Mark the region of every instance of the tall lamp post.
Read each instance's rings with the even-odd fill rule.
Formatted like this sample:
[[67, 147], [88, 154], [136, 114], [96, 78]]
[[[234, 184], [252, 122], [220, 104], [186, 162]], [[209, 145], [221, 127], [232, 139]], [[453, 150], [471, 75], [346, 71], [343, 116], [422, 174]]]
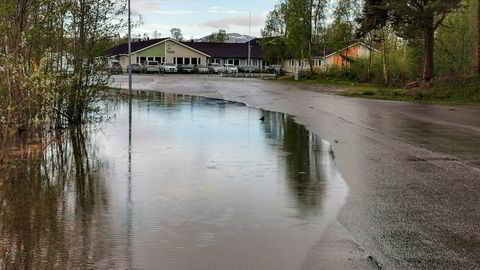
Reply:
[[131, 17], [130, 0], [128, 0], [128, 63], [129, 83], [129, 134], [129, 140], [131, 143], [132, 129], [132, 82], [131, 55]]
[[248, 50], [248, 61], [247, 65], [250, 66], [251, 66], [251, 42], [250, 38], [251, 32], [251, 13], [249, 13], [249, 33]]
[[131, 97], [132, 93], [132, 80], [131, 59], [131, 15], [130, 0], [128, 0], [128, 59], [129, 57], [128, 62], [129, 84], [129, 94]]

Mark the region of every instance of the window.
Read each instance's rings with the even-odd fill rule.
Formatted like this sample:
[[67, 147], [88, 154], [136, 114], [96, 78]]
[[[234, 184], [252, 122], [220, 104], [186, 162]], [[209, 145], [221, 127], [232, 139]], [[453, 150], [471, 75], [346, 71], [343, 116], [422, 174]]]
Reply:
[[221, 64], [219, 63], [221, 63], [221, 59], [215, 59], [215, 63]]
[[235, 59], [233, 64], [237, 66], [239, 65], [240, 61], [239, 59]]
[[138, 64], [140, 60], [139, 61], [139, 57], [136, 57], [136, 63]]
[[160, 63], [165, 63], [165, 57], [162, 57], [162, 62]]
[[198, 64], [201, 65], [201, 58], [198, 58]]
[[146, 57], [140, 57], [140, 63], [142, 63], [142, 64], [146, 61]]
[[179, 65], [183, 65], [184, 61], [183, 63], [183, 57], [177, 57], [177, 64]]
[[190, 58], [185, 58], [184, 61], [185, 65], [190, 65]]
[[191, 64], [194, 65], [198, 64], [197, 63], [197, 58], [192, 58], [191, 60]]
[[258, 59], [252, 59], [254, 60], [250, 60], [252, 61], [252, 65], [255, 66], [257, 66], [258, 65], [257, 60]]
[[155, 57], [155, 61], [159, 62], [160, 64], [161, 62], [161, 58], [163, 57]]
[[232, 59], [228, 59], [228, 64], [233, 64], [234, 62], [234, 60]]
[[154, 57], [148, 57], [148, 61], [154, 61]]

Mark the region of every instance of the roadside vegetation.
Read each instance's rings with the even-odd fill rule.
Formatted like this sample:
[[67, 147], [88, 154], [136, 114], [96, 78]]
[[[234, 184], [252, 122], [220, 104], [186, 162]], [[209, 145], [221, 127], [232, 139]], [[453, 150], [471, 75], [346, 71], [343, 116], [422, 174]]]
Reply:
[[298, 75], [301, 81], [312, 83], [341, 84], [350, 89], [355, 86], [348, 94], [373, 98], [471, 103], [479, 103], [480, 88], [480, 15], [480, 0], [428, 0], [419, 4], [415, 1], [368, 0], [364, 1], [354, 0], [337, 1], [329, 0], [280, 0], [274, 10], [269, 13], [265, 27], [262, 32], [265, 54], [269, 62], [282, 62], [286, 59], [307, 60], [312, 63], [315, 56], [338, 50], [359, 41], [370, 47], [371, 56], [364, 59], [352, 59], [347, 56], [348, 65], [342, 68], [332, 66], [315, 69], [311, 64], [309, 70], [304, 70]]
[[119, 30], [125, 28], [125, 4], [119, 0], [63, 0], [59, 1], [45, 0], [31, 0], [27, 1], [3, 0], [0, 4], [0, 82], [0, 139], [9, 135], [27, 132], [45, 127], [56, 128], [81, 124], [101, 116], [98, 102], [103, 98], [101, 90], [108, 86], [109, 76], [105, 61], [102, 58], [105, 50], [112, 45], [112, 41]]

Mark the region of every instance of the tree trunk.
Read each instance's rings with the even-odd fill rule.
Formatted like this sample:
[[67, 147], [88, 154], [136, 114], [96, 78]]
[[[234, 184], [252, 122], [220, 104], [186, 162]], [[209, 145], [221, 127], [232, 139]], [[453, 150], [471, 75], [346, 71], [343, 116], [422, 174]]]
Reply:
[[386, 38], [385, 29], [383, 33], [383, 38], [382, 42], [383, 48], [382, 56], [383, 60], [383, 68], [384, 82], [387, 87], [388, 85], [388, 75], [387, 60], [386, 43]]
[[424, 79], [427, 83], [428, 82], [433, 78], [434, 74], [433, 70], [434, 64], [434, 27], [432, 26], [424, 30], [424, 60], [423, 81]]
[[480, 0], [478, 0], [477, 3], [477, 74], [479, 74], [480, 76]]

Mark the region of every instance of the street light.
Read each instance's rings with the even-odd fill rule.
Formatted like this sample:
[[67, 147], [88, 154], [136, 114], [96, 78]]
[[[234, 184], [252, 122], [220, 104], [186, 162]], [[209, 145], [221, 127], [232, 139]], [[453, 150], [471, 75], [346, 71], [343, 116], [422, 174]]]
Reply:
[[129, 84], [129, 94], [131, 97], [132, 93], [132, 81], [131, 56], [131, 13], [130, 0], [128, 0], [128, 56], [129, 60], [128, 62]]

